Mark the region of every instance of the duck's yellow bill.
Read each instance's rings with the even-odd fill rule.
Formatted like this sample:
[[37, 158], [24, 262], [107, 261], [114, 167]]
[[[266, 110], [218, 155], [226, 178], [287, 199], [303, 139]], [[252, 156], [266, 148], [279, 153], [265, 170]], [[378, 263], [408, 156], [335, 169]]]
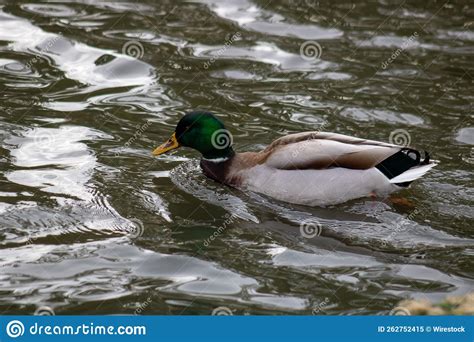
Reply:
[[180, 147], [180, 146], [176, 138], [176, 133], [173, 133], [172, 135], [167, 142], [161, 145], [154, 150], [153, 150], [152, 154], [155, 156], [156, 156], [160, 155], [169, 151], [177, 148]]

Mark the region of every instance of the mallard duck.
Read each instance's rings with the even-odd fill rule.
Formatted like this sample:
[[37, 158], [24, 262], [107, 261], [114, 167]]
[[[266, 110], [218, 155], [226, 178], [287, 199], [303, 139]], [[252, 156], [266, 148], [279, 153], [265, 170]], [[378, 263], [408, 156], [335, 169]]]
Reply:
[[411, 182], [419, 178], [437, 164], [431, 160], [426, 151], [422, 160], [420, 152], [411, 148], [376, 141], [357, 138], [340, 134], [323, 132], [308, 132], [286, 135], [274, 141], [260, 152], [235, 152], [232, 146], [232, 136], [219, 119], [209, 112], [194, 111], [185, 115], [179, 122], [169, 140], [155, 149], [152, 154], [157, 156], [182, 146], [193, 148], [202, 154], [200, 165], [204, 174], [214, 180], [232, 187], [254, 191], [284, 201], [297, 204], [316, 206], [341, 203], [353, 199], [369, 196], [384, 196], [395, 191], [408, 187]]

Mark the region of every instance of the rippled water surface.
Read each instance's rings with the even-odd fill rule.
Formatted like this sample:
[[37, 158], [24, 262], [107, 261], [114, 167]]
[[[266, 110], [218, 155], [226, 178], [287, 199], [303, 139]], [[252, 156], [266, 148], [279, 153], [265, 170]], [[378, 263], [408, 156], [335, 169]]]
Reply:
[[[38, 306], [48, 306], [58, 314], [209, 314], [219, 306], [237, 314], [386, 314], [403, 298], [441, 299], [448, 295], [468, 293], [474, 286], [473, 176], [474, 154], [473, 91], [474, 7], [470, 1], [444, 2], [369, 1], [355, 4], [343, 1], [159, 1], [88, 1], [52, 2], [0, 1], [0, 311], [4, 314], [32, 314]], [[284, 134], [319, 129], [384, 141], [398, 133], [413, 146], [430, 151], [441, 164], [411, 188], [393, 196], [405, 199], [362, 199], [322, 209], [291, 205], [219, 185], [201, 175], [195, 151], [187, 150], [155, 159], [149, 152], [168, 137], [180, 117], [191, 108], [211, 108], [231, 130], [237, 151], [258, 150]], [[299, 228], [315, 220], [320, 222], [322, 235], [307, 239]]]

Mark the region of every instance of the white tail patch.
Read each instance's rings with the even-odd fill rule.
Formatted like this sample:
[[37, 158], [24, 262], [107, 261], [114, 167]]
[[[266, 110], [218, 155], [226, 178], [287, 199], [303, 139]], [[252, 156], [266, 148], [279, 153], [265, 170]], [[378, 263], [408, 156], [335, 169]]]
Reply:
[[388, 181], [391, 183], [400, 183], [409, 182], [417, 179], [421, 177], [432, 168], [438, 164], [436, 161], [433, 161], [428, 164], [414, 167], [391, 179]]

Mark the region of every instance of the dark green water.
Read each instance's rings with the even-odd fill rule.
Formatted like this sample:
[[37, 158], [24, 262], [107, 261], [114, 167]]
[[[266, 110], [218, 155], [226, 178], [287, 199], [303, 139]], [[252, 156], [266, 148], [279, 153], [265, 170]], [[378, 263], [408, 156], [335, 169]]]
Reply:
[[[434, 300], [471, 291], [474, 286], [473, 182], [474, 146], [473, 100], [474, 8], [471, 1], [368, 2], [355, 5], [344, 1], [238, 1], [43, 2], [0, 1], [0, 313], [5, 314], [33, 314], [38, 307], [47, 306], [59, 314], [210, 314], [215, 308], [236, 314], [387, 314], [402, 298], [426, 298]], [[282, 135], [301, 131], [324, 130], [384, 141], [396, 140], [430, 152], [441, 165], [400, 195], [412, 202], [411, 206], [396, 204], [387, 199], [362, 199], [324, 209], [296, 206], [227, 188], [206, 179], [197, 168], [197, 154], [189, 150], [154, 159], [149, 152], [168, 137], [182, 114], [193, 108], [210, 108], [226, 122], [239, 151], [258, 150]], [[306, 239], [299, 227], [310, 219], [320, 222], [322, 235]]]

